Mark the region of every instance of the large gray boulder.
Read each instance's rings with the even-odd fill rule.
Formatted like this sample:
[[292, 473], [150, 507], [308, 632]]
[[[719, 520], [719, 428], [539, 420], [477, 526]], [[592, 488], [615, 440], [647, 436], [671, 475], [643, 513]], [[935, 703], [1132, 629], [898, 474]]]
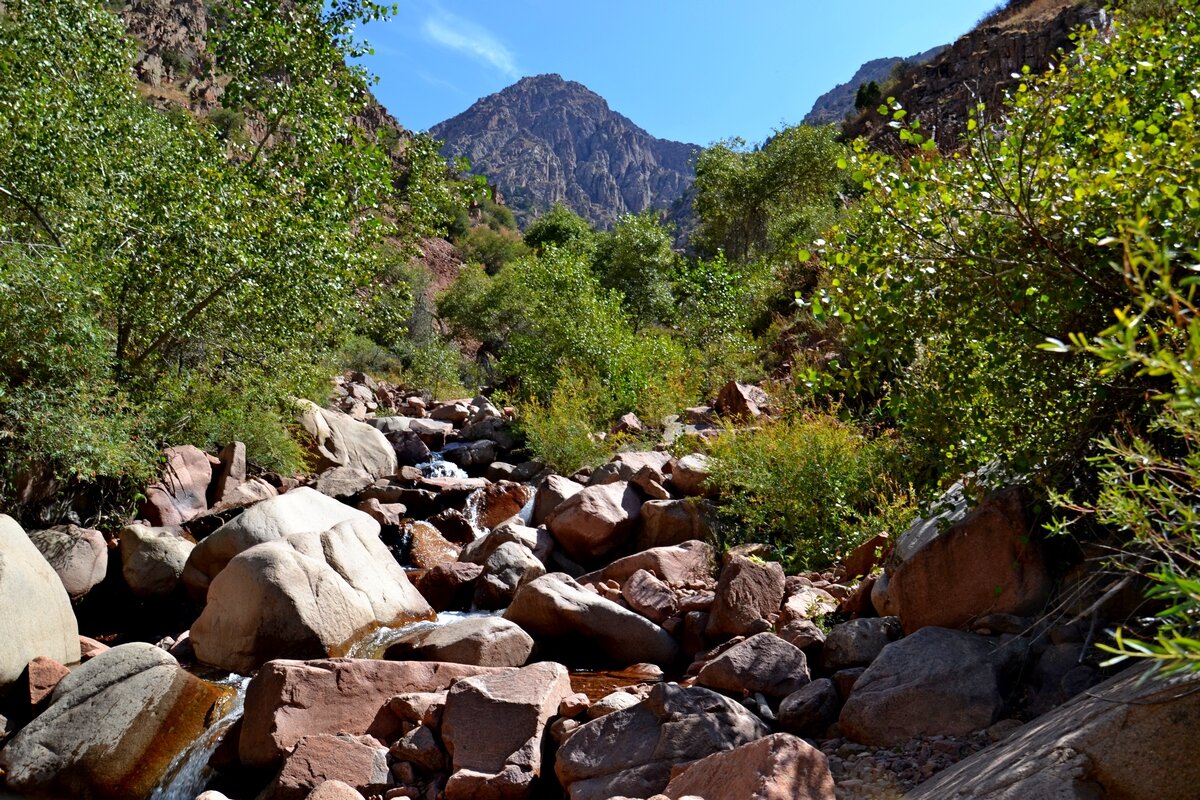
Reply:
[[119, 542], [123, 577], [134, 594], [143, 598], [170, 594], [177, 588], [188, 558], [196, 544], [176, 529], [164, 528], [152, 528], [138, 523], [124, 527], [120, 533]]
[[697, 684], [739, 696], [743, 696], [760, 692], [768, 697], [783, 698], [799, 690], [811, 680], [805, 655], [799, 648], [770, 632], [764, 632], [750, 637], [724, 651], [703, 666], [697, 676]]
[[999, 718], [1004, 706], [1006, 672], [1015, 653], [1007, 648], [1000, 648], [995, 640], [962, 631], [930, 627], [887, 645], [858, 679], [842, 710], [839, 722], [846, 736], [864, 744], [894, 747], [916, 736], [965, 735], [989, 726]]
[[226, 691], [186, 673], [167, 652], [146, 643], [131, 643], [112, 648], [91, 659], [62, 680], [52, 694], [49, 707], [12, 738], [0, 752], [0, 769], [10, 790], [28, 794], [119, 800], [141, 800], [151, 794], [174, 757], [203, 732], [210, 712]]
[[678, 655], [678, 646], [670, 634], [644, 617], [585, 589], [567, 574], [550, 573], [525, 584], [518, 589], [503, 617], [519, 625], [537, 639], [556, 639], [587, 643], [594, 646], [613, 661], [623, 665], [646, 662], [662, 665], [672, 663]]
[[1145, 680], [1143, 665], [1128, 669], [1043, 716], [1029, 722], [998, 743], [963, 760], [906, 795], [909, 800], [1097, 800], [1101, 798], [1153, 798], [1157, 800], [1193, 800], [1200, 785], [1200, 760], [1192, 757], [1200, 724], [1200, 676]]
[[546, 574], [545, 566], [526, 546], [514, 542], [506, 542], [496, 548], [484, 563], [484, 570], [476, 585], [474, 604], [477, 609], [492, 610], [508, 606], [520, 585]]
[[617, 796], [646, 797], [662, 792], [668, 784], [674, 767], [743, 745], [767, 735], [770, 731], [761, 720], [735, 701], [709, 690], [697, 687], [685, 688], [673, 683], [661, 683], [654, 686], [645, 700], [631, 707], [602, 716], [579, 727], [560, 747], [556, 760], [555, 772], [572, 800], [606, 800]]
[[17, 680], [30, 660], [37, 656], [46, 656], [66, 665], [80, 661], [78, 624], [62, 581], [17, 522], [7, 515], [0, 515], [0, 688]]
[[208, 589], [208, 604], [191, 629], [191, 640], [198, 658], [209, 664], [245, 674], [273, 658], [317, 658], [344, 653], [349, 644], [368, 630], [379, 625], [395, 625], [434, 617], [434, 612], [409, 581], [377, 535], [360, 532], [347, 522], [321, 533], [295, 534], [250, 548], [232, 559]]
[[392, 445], [383, 433], [370, 425], [360, 422], [341, 412], [321, 408], [310, 401], [301, 400], [299, 421], [310, 438], [310, 447], [319, 461], [318, 468], [322, 470], [334, 467], [349, 467], [360, 470], [376, 478], [389, 476], [396, 473], [397, 463], [395, 452]]
[[453, 773], [445, 789], [447, 800], [468, 800], [479, 797], [522, 798], [531, 795], [534, 781], [541, 776], [544, 732], [549, 719], [557, 714], [560, 703], [573, 693], [566, 667], [552, 662], [542, 662], [515, 671], [464, 679], [457, 682], [447, 693], [441, 731], [443, 740], [452, 758]]
[[31, 532], [29, 538], [50, 564], [61, 580], [71, 600], [79, 600], [103, 580], [107, 572], [108, 560], [107, 544], [102, 533], [98, 530], [82, 528], [75, 525], [61, 525], [53, 528]]
[[320, 533], [346, 522], [357, 532], [377, 537], [381, 529], [379, 523], [366, 514], [307, 487], [301, 487], [255, 505], [219, 528], [198, 544], [189, 557], [182, 576], [183, 583], [196, 598], [203, 599], [213, 578], [238, 554], [256, 545], [280, 539], [293, 534]]
[[842, 669], [869, 665], [889, 643], [900, 638], [902, 631], [899, 620], [894, 617], [875, 617], [854, 619], [834, 626], [827, 635], [821, 653], [821, 667], [829, 673]]

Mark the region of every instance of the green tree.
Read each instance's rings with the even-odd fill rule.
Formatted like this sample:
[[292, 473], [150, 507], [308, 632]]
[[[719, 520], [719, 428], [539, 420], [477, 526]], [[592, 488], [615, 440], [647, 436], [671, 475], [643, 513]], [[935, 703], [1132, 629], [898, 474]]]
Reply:
[[640, 214], [625, 215], [618, 220], [612, 231], [600, 236], [596, 247], [594, 267], [604, 287], [621, 293], [625, 309], [633, 322], [635, 332], [645, 322], [670, 322], [674, 316], [675, 306], [672, 285], [679, 259], [672, 247], [673, 239], [671, 231], [661, 223], [655, 211], [647, 211]]
[[533, 221], [527, 228], [524, 235], [525, 244], [539, 251], [550, 245], [567, 248], [587, 250], [592, 246], [595, 234], [593, 227], [588, 222], [561, 203], [556, 203], [552, 208]]
[[877, 106], [883, 98], [879, 85], [876, 81], [871, 81], [860, 85], [856, 93], [854, 105], [855, 109], [860, 111], [866, 109], [873, 108]]

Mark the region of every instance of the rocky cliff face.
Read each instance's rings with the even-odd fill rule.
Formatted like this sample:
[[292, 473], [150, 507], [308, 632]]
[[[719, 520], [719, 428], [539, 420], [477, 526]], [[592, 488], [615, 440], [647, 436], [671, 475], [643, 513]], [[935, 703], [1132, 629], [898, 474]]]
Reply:
[[479, 100], [465, 112], [430, 129], [431, 134], [446, 141], [444, 152], [449, 156], [467, 156], [477, 173], [486, 174], [504, 195], [522, 225], [559, 201], [598, 226], [607, 227], [621, 214], [653, 208], [667, 208], [682, 196], [694, 179], [693, 160], [699, 147], [655, 138], [623, 116], [611, 110], [605, 100], [579, 83], [566, 81], [556, 74], [524, 78], [501, 92]]
[[[1079, 25], [1098, 23], [1100, 4], [1094, 0], [1013, 0], [1004, 9], [990, 16], [926, 65], [890, 91], [926, 129], [932, 131], [943, 149], [958, 147], [971, 111], [981, 101], [994, 110], [1002, 107], [1005, 95], [1017, 82], [1012, 76], [1027, 65], [1037, 73], [1059, 59], [1059, 50], [1071, 50], [1070, 32]], [[869, 109], [863, 116], [847, 125], [847, 133], [852, 136], [865, 135], [880, 143], [889, 139], [884, 119]]]
[[809, 113], [803, 118], [803, 123], [811, 125], [835, 124], [841, 122], [855, 112], [855, 101], [858, 88], [863, 84], [873, 81], [882, 86], [892, 77], [893, 71], [898, 64], [906, 63], [918, 66], [926, 64], [947, 48], [940, 46], [907, 58], [894, 57], [874, 59], [863, 64], [847, 82], [840, 84], [818, 97]]

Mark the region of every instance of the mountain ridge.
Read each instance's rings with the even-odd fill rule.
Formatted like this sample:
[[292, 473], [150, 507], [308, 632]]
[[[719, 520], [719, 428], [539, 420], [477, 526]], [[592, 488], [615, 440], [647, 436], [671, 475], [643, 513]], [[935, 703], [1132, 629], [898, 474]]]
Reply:
[[603, 97], [580, 83], [553, 73], [524, 77], [508, 87], [475, 102], [465, 111], [430, 128], [429, 133], [445, 142], [443, 153], [449, 157], [465, 156], [472, 163], [472, 171], [484, 175], [498, 187], [522, 226], [556, 203], [562, 203], [598, 227], [607, 228], [622, 214], [640, 212], [650, 208], [667, 209], [685, 193], [694, 179], [694, 157], [703, 149], [696, 145], [658, 138], [610, 107]]

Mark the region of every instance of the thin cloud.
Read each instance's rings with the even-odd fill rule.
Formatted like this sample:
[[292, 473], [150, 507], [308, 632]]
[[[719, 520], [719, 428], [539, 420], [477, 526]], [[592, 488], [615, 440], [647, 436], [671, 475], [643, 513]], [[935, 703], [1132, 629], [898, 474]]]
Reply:
[[515, 78], [520, 74], [511, 51], [490, 32], [474, 23], [445, 12], [441, 12], [436, 16], [427, 18], [422, 29], [426, 37], [441, 45], [463, 53], [481, 62], [491, 66], [508, 77]]

